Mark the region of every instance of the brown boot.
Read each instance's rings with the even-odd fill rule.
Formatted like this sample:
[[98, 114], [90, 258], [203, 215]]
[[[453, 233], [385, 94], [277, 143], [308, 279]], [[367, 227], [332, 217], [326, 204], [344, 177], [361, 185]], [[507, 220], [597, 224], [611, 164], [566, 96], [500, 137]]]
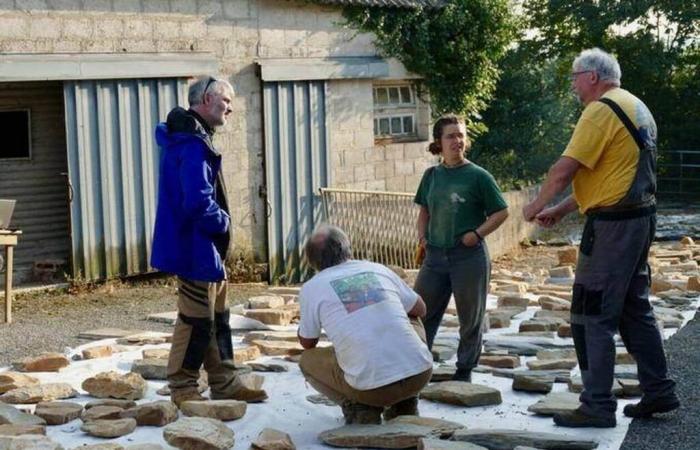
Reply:
[[408, 415], [419, 416], [418, 405], [418, 397], [410, 397], [410, 398], [400, 401], [386, 409], [383, 414], [384, 420], [387, 421], [399, 416]]
[[248, 378], [240, 375], [236, 375], [228, 386], [223, 389], [216, 388], [211, 386], [211, 393], [210, 395], [212, 399], [230, 399], [244, 401], [250, 403], [262, 402], [268, 398], [266, 391], [260, 387], [248, 382]]
[[200, 394], [197, 387], [187, 387], [185, 388], [171, 389], [171, 401], [179, 408], [182, 402], [187, 401], [202, 401], [207, 399]]
[[384, 408], [346, 401], [341, 406], [345, 420], [346, 425], [355, 424], [382, 424], [382, 419], [381, 415]]

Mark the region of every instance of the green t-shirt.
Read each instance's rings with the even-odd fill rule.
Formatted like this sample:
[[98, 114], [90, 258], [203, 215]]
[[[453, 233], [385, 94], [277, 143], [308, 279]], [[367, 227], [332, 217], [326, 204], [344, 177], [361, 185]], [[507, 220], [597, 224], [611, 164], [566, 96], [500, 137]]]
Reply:
[[424, 173], [413, 202], [428, 208], [429, 216], [426, 239], [429, 244], [441, 248], [453, 248], [467, 231], [476, 229], [485, 221], [488, 216], [508, 207], [494, 178], [488, 171], [473, 163], [455, 168], [447, 168], [442, 165], [431, 167]]

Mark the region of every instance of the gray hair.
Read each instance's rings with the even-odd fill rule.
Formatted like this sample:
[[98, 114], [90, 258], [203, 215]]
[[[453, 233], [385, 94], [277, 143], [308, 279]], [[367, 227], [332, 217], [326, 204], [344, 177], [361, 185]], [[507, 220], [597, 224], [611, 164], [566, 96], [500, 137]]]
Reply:
[[311, 267], [318, 271], [340, 264], [352, 258], [352, 254], [351, 245], [348, 237], [342, 229], [331, 225], [321, 225], [316, 229], [308, 240], [305, 246], [306, 257]]
[[231, 84], [226, 80], [219, 79], [212, 76], [206, 76], [195, 79], [197, 80], [190, 85], [188, 93], [188, 100], [190, 107], [204, 103], [204, 97], [206, 93], [216, 93], [220, 95], [224, 93], [227, 90], [233, 91]]
[[572, 66], [575, 71], [595, 71], [598, 75], [600, 80], [616, 86], [620, 86], [621, 74], [620, 65], [614, 56], [598, 48], [590, 48], [582, 51], [575, 59]]

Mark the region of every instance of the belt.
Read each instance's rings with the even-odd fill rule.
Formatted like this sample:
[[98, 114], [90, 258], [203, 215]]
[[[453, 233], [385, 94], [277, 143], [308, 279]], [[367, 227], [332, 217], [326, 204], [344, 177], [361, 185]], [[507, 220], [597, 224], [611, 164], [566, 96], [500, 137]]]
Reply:
[[627, 210], [611, 211], [594, 211], [586, 212], [587, 217], [594, 220], [609, 221], [613, 221], [626, 220], [650, 216], [656, 213], [656, 205], [650, 205], [645, 207]]

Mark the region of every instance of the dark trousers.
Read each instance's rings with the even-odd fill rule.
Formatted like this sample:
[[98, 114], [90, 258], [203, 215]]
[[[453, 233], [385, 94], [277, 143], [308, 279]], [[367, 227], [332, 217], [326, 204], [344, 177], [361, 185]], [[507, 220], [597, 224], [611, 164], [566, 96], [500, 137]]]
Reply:
[[428, 346], [432, 349], [433, 341], [451, 297], [454, 294], [460, 326], [460, 340], [457, 355], [457, 368], [470, 370], [477, 365], [482, 347], [483, 323], [490, 277], [491, 266], [487, 246], [483, 242], [471, 248], [460, 244], [450, 249], [442, 249], [428, 245], [425, 259], [416, 280], [415, 291], [426, 301], [427, 313], [424, 321]]
[[646, 401], [669, 395], [674, 391], [675, 383], [668, 378], [667, 366], [662, 339], [649, 299], [650, 272], [647, 263], [648, 252], [655, 232], [655, 215], [639, 218], [610, 221], [588, 219], [586, 224], [576, 272], [571, 311], [572, 332], [585, 389], [580, 396], [581, 408], [588, 414], [607, 417], [614, 417], [617, 402], [611, 391], [614, 377], [615, 351], [614, 335], [618, 330], [629, 353], [633, 355], [637, 363], [639, 381]]

